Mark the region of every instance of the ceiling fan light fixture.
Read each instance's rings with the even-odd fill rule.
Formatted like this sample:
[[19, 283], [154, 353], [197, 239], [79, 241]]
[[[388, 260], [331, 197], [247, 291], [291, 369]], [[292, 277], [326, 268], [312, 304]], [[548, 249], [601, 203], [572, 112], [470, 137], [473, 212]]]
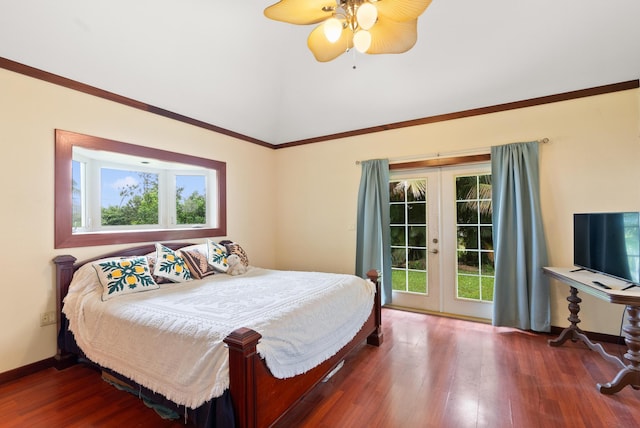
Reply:
[[338, 19], [334, 17], [327, 19], [323, 24], [323, 28], [324, 34], [327, 39], [330, 43], [335, 43], [340, 37], [343, 30], [343, 26], [342, 22]]
[[361, 5], [357, 8], [356, 16], [357, 22], [360, 28], [364, 30], [368, 30], [377, 22], [378, 13], [377, 9], [372, 3], [366, 2]]
[[267, 18], [288, 23], [303, 25], [318, 24], [311, 32], [306, 43], [317, 61], [322, 62], [331, 61], [354, 47], [360, 52], [371, 54], [395, 54], [408, 51], [415, 45], [417, 38], [417, 20], [433, 0], [279, 0], [278, 2], [266, 8], [264, 13]]
[[365, 30], [360, 30], [354, 33], [353, 39], [353, 43], [355, 47], [358, 51], [365, 54], [370, 47], [371, 45], [371, 40], [372, 40], [370, 31]]

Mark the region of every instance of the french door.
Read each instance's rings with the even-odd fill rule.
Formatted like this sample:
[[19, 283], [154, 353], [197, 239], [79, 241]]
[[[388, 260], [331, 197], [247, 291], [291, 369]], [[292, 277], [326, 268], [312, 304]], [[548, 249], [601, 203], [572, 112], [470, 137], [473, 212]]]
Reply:
[[392, 173], [389, 186], [390, 192], [390, 203], [393, 305], [427, 311], [490, 319], [492, 310], [493, 292], [493, 256], [491, 206], [491, 177], [489, 164], [471, 165], [431, 168], [409, 173]]

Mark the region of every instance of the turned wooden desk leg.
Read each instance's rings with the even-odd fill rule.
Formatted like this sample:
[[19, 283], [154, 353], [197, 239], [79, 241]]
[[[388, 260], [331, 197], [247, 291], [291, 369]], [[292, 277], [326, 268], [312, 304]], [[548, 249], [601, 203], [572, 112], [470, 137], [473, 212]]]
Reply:
[[635, 389], [640, 389], [640, 307], [636, 306], [627, 306], [626, 310], [628, 317], [628, 324], [623, 329], [625, 336], [625, 342], [627, 346], [627, 351], [623, 357], [630, 362], [626, 367], [619, 371], [613, 381], [603, 385], [599, 384], [597, 386], [600, 392], [604, 394], [613, 394], [619, 391], [625, 386], [630, 385]]
[[578, 290], [574, 287], [570, 287], [570, 295], [565, 299], [569, 302], [568, 307], [571, 315], [567, 318], [570, 322], [570, 326], [564, 329], [560, 335], [555, 339], [547, 341], [550, 346], [560, 346], [569, 339], [575, 342], [585, 336], [577, 324], [581, 322], [578, 316], [580, 309], [581, 298], [578, 295]]

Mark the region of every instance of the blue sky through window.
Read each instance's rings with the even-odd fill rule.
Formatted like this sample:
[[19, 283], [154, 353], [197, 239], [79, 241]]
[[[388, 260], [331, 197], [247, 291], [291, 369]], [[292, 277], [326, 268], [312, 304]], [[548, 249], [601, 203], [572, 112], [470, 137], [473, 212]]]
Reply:
[[[101, 170], [101, 207], [120, 206], [122, 198], [120, 195], [121, 190], [127, 185], [135, 185], [140, 184], [141, 179], [136, 171], [131, 171], [103, 168]], [[176, 186], [185, 188], [182, 194], [185, 199], [195, 191], [202, 195], [205, 195], [205, 176], [180, 175], [176, 177]]]
[[[101, 171], [101, 206], [106, 207], [114, 205], [118, 206], [121, 202], [120, 190], [127, 184], [135, 185], [140, 182], [140, 178], [137, 172], [123, 170], [103, 168]], [[195, 191], [202, 195], [206, 195], [206, 180], [204, 175], [178, 175], [176, 178], [176, 186], [185, 188], [182, 194], [183, 198], [188, 198]], [[74, 189], [78, 191], [72, 192], [73, 203], [74, 207], [79, 207], [80, 203], [81, 171], [81, 164], [77, 161], [72, 161], [72, 177]]]

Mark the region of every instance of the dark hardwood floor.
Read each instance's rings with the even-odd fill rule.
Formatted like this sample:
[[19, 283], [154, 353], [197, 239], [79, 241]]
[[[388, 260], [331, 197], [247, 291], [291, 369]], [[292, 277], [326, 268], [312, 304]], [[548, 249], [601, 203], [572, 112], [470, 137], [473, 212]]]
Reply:
[[[595, 384], [611, 381], [618, 369], [581, 343], [567, 343], [558, 349], [547, 346], [548, 336], [441, 317], [383, 309], [385, 343], [379, 348], [364, 345], [349, 356], [343, 369], [325, 383], [319, 385], [277, 424], [277, 428], [302, 427], [438, 427], [449, 428], [484, 427], [494, 428], [511, 427], [525, 428], [532, 427], [640, 427], [640, 391], [627, 387], [612, 396], [601, 395]], [[81, 365], [60, 372], [49, 369], [0, 386], [0, 427], [168, 427], [184, 426], [181, 421], [164, 421], [135, 397], [102, 381], [98, 372]], [[620, 346], [605, 344], [606, 350], [617, 355], [625, 350]]]

